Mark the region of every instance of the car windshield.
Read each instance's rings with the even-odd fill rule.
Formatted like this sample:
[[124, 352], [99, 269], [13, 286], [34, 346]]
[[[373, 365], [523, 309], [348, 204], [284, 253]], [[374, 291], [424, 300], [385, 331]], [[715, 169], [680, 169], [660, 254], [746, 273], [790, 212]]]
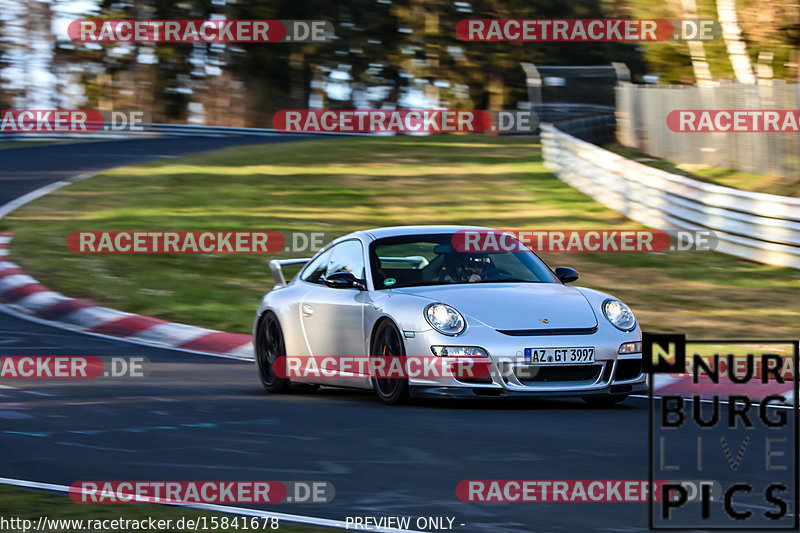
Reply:
[[375, 289], [385, 289], [431, 285], [519, 282], [538, 283], [558, 283], [557, 279], [543, 262], [532, 251], [469, 253], [458, 251], [453, 245], [453, 233], [444, 234], [410, 235], [385, 238], [374, 241], [370, 247], [370, 262]]

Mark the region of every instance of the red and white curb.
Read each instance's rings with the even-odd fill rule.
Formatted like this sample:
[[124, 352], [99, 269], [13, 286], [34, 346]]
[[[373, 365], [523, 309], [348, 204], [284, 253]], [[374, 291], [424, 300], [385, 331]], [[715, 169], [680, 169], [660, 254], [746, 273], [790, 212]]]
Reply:
[[5, 308], [18, 314], [64, 328], [102, 336], [114, 337], [138, 343], [198, 353], [253, 361], [253, 348], [250, 335], [229, 333], [178, 323], [172, 323], [157, 319], [98, 306], [86, 301], [73, 299], [51, 290], [23, 272], [18, 265], [7, 260], [12, 235], [4, 231], [0, 235], [0, 302]]
[[[7, 311], [20, 317], [53, 326], [103, 337], [112, 337], [139, 344], [163, 347], [194, 353], [244, 360], [254, 360], [254, 352], [250, 335], [235, 334], [164, 321], [149, 317], [127, 313], [95, 305], [90, 302], [70, 298], [47, 288], [23, 272], [19, 266], [7, 260], [12, 236], [11, 232], [0, 232], [0, 305]], [[94, 173], [84, 173], [66, 180], [59, 180], [23, 195], [0, 207], [0, 220], [17, 209], [60, 188], [90, 177]]]

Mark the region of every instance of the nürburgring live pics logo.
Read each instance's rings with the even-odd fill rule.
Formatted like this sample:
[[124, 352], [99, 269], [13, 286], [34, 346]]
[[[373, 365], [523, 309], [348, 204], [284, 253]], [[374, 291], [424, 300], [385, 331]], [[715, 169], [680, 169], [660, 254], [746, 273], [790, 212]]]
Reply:
[[[649, 481], [657, 479], [702, 479], [710, 481], [701, 487], [698, 498], [676, 483], [662, 485], [659, 499], [649, 498], [650, 527], [654, 529], [761, 530], [798, 529], [798, 383], [796, 377], [798, 361], [798, 341], [687, 341], [683, 335], [654, 334], [644, 333], [643, 338], [643, 363], [650, 376]], [[659, 402], [654, 399], [652, 385], [654, 380], [663, 380]], [[712, 483], [722, 487], [721, 497], [712, 494]]]

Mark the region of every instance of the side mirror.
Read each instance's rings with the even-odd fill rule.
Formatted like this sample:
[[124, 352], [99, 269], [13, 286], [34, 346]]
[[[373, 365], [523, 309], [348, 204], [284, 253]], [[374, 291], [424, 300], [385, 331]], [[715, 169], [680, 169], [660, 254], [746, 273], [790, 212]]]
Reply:
[[558, 279], [563, 283], [569, 283], [575, 281], [579, 278], [579, 273], [575, 270], [569, 267], [557, 267], [554, 271]]
[[357, 288], [364, 291], [366, 288], [364, 281], [357, 278], [350, 272], [336, 272], [326, 277], [323, 282], [325, 286], [336, 289]]

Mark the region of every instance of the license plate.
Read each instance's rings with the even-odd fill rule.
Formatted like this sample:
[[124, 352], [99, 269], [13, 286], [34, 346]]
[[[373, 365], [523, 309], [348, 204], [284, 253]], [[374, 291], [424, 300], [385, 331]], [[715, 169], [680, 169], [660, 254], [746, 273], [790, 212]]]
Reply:
[[575, 348], [526, 348], [524, 351], [524, 364], [552, 365], [575, 364], [580, 364], [595, 363], [595, 358], [594, 347], [579, 347]]

